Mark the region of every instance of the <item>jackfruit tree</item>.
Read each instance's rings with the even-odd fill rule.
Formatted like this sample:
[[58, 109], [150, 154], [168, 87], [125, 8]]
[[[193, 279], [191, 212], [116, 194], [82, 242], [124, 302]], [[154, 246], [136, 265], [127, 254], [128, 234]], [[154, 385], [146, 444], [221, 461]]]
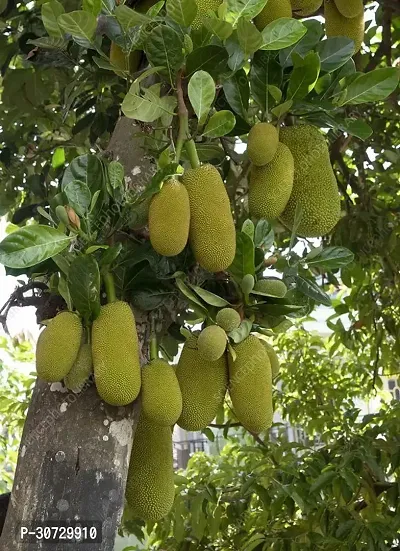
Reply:
[[[274, 386], [279, 368], [272, 341], [321, 305], [335, 309], [329, 321], [335, 341], [362, 351], [367, 340], [376, 358], [369, 372], [373, 381], [400, 358], [398, 291], [398, 192], [394, 192], [398, 162], [399, 123], [396, 111], [399, 78], [397, 5], [387, 0], [384, 5], [337, 2], [278, 2], [271, 0], [126, 0], [56, 0], [21, 3], [0, 1], [2, 82], [1, 86], [0, 215], [7, 216], [6, 235], [0, 243], [0, 262], [19, 285], [0, 312], [3, 327], [13, 306], [34, 305], [42, 328], [37, 347], [37, 382], [28, 414], [4, 538], [18, 550], [16, 524], [37, 519], [88, 517], [89, 498], [104, 503], [100, 520], [110, 519], [101, 549], [112, 550], [128, 478], [128, 511], [150, 522], [167, 513], [173, 502], [171, 428], [175, 423], [187, 430], [206, 430], [227, 403], [223, 421], [239, 423], [258, 439], [272, 424]], [[37, 472], [29, 486], [24, 478], [33, 465]], [[350, 328], [343, 326], [342, 315], [349, 316]]]

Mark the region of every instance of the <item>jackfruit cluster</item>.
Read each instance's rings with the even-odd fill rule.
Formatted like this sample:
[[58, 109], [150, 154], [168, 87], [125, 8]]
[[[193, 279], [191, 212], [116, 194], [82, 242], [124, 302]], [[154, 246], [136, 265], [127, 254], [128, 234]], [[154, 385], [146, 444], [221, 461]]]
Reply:
[[175, 256], [182, 252], [188, 240], [190, 221], [190, 209], [188, 192], [183, 184], [174, 178], [164, 183], [160, 191], [152, 199], [149, 210], [149, 228], [150, 240], [153, 247], [159, 254], [166, 256]]
[[277, 130], [273, 124], [261, 122], [254, 125], [251, 129], [248, 135], [247, 150], [248, 156], [253, 165], [258, 166], [263, 166], [270, 162], [274, 157], [277, 151], [279, 139]]
[[[364, 19], [364, 9], [356, 15], [349, 18], [343, 15], [343, 11], [353, 14], [357, 7], [353, 3], [349, 6], [347, 2], [346, 2], [348, 9], [344, 8], [345, 4], [343, 1], [338, 4], [335, 4], [334, 0], [325, 0], [324, 5], [325, 28], [327, 37], [345, 36], [354, 41], [355, 47], [355, 53], [360, 50], [364, 37], [364, 30], [365, 26]], [[338, 8], [339, 4], [342, 13]]]
[[64, 378], [64, 383], [67, 388], [75, 393], [79, 393], [82, 389], [92, 373], [93, 367], [91, 347], [89, 343], [83, 343], [80, 348], [76, 359], [70, 371]]
[[218, 312], [216, 316], [216, 322], [222, 329], [228, 333], [239, 327], [241, 320], [240, 314], [232, 308], [224, 308]]
[[160, 359], [155, 359], [142, 369], [142, 412], [149, 421], [164, 426], [171, 426], [176, 423], [182, 412], [182, 396], [177, 377], [176, 376], [174, 367], [170, 365], [165, 361]]
[[271, 22], [280, 18], [292, 18], [292, 9], [291, 5], [290, 0], [268, 0], [267, 4], [259, 14], [254, 18], [254, 23], [258, 30], [261, 31]]
[[138, 340], [134, 316], [128, 303], [121, 301], [116, 301], [101, 307], [100, 313], [92, 326], [92, 351], [95, 381], [98, 393], [102, 399], [110, 405], [121, 406], [129, 404], [137, 398], [141, 385], [141, 378]]
[[184, 171], [183, 182], [186, 187], [189, 196], [190, 210], [190, 224], [189, 241], [197, 262], [205, 269], [211, 272], [218, 272], [226, 270], [234, 260], [236, 248], [236, 241], [235, 228], [229, 198], [223, 181], [217, 169], [213, 165], [205, 164], [200, 167]]
[[228, 373], [226, 353], [216, 361], [210, 361], [203, 358], [198, 349], [198, 340], [196, 335], [192, 335], [185, 343], [178, 363], [176, 373], [181, 391], [183, 404], [182, 413], [178, 421], [178, 425], [185, 430], [192, 431], [202, 430], [208, 426], [216, 416], [221, 405], [223, 404], [228, 382]]
[[268, 278], [266, 279], [261, 279], [257, 281], [254, 287], [254, 290], [271, 296], [279, 298], [283, 298], [286, 294], [287, 288], [285, 284], [281, 279], [275, 278]]
[[52, 319], [40, 334], [37, 344], [36, 353], [36, 368], [38, 377], [48, 382], [58, 382], [63, 380], [68, 374], [73, 367], [78, 355], [81, 345], [83, 330], [82, 324], [80, 319], [74, 312], [61, 312]]
[[199, 30], [205, 19], [208, 15], [209, 11], [216, 12], [221, 4], [223, 0], [196, 0], [197, 8], [197, 13], [195, 18], [191, 25], [192, 29]]
[[279, 218], [288, 228], [292, 230], [297, 212], [300, 218], [300, 222], [297, 228], [297, 234], [306, 237], [320, 237], [330, 232], [339, 220], [340, 216], [340, 200], [336, 178], [331, 166], [328, 147], [324, 136], [316, 127], [308, 125], [295, 126], [280, 128], [280, 141], [290, 149], [294, 160], [294, 180], [292, 193], [284, 211]]
[[302, 17], [306, 17], [312, 15], [318, 11], [322, 4], [324, 0], [291, 0], [291, 4], [293, 13]]
[[217, 325], [211, 325], [202, 330], [198, 338], [198, 349], [199, 353], [203, 359], [214, 362], [221, 358], [226, 349], [227, 339], [225, 331]]

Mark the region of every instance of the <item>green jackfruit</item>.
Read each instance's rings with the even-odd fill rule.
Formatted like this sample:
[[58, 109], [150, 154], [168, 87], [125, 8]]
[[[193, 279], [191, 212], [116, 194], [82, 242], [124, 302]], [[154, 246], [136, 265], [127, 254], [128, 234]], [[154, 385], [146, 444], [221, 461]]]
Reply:
[[259, 14], [255, 17], [254, 22], [257, 29], [261, 31], [271, 22], [280, 18], [292, 18], [292, 10], [290, 0], [268, 0], [267, 4]]
[[333, 0], [325, 0], [324, 5], [325, 27], [327, 37], [345, 36], [353, 40], [355, 44], [355, 53], [360, 50], [364, 37], [364, 11], [355, 17], [349, 19], [341, 14], [337, 8]]
[[243, 293], [247, 295], [248, 294], [253, 290], [255, 282], [254, 276], [251, 274], [246, 274], [243, 278], [241, 284], [241, 289]]
[[162, 426], [149, 422], [142, 413], [140, 417], [133, 441], [126, 486], [126, 499], [132, 511], [133, 515], [147, 521], [156, 521], [168, 514], [172, 507], [175, 493], [174, 484], [172, 435], [171, 426]]
[[175, 256], [182, 252], [188, 240], [190, 220], [190, 210], [188, 193], [184, 185], [177, 180], [171, 179], [162, 186], [161, 191], [152, 198], [149, 211], [149, 226], [150, 240], [153, 247], [159, 254], [166, 256]]
[[261, 167], [253, 166], [250, 174], [249, 183], [249, 210], [251, 215], [257, 218], [265, 218], [271, 220], [278, 218], [284, 210], [289, 200], [293, 188], [294, 174], [294, 162], [293, 157], [289, 149], [286, 145], [279, 143], [277, 151], [271, 162]]
[[273, 380], [274, 379], [278, 376], [280, 368], [280, 364], [279, 359], [272, 345], [263, 339], [259, 339], [267, 351], [271, 366], [272, 376]]
[[118, 301], [103, 306], [97, 319], [93, 322], [92, 331], [92, 350], [94, 371], [96, 386], [100, 397], [109, 404], [119, 406], [127, 405], [136, 399], [139, 393], [141, 384], [141, 378], [139, 358], [139, 347], [134, 316], [130, 307], [126, 302]]
[[218, 312], [216, 318], [216, 322], [224, 331], [229, 332], [239, 327], [241, 320], [240, 314], [232, 308], [224, 308]]
[[69, 373], [78, 355], [81, 344], [83, 330], [80, 318], [75, 313], [69, 312], [62, 312], [52, 319], [40, 334], [37, 344], [36, 353], [36, 368], [38, 377], [47, 382], [59, 382]]
[[216, 12], [221, 4], [223, 0], [196, 0], [197, 8], [197, 13], [195, 18], [191, 25], [192, 29], [198, 30], [202, 25], [204, 20], [208, 15], [209, 11]]
[[193, 335], [185, 342], [178, 364], [176, 373], [182, 393], [183, 405], [182, 413], [178, 421], [178, 425], [185, 430], [192, 431], [204, 430], [213, 420], [224, 401], [228, 380], [227, 364], [225, 355], [215, 362], [203, 359], [197, 348], [197, 337]]
[[235, 415], [246, 429], [257, 434], [268, 429], [271, 425], [273, 420], [272, 391], [272, 377], [270, 361], [266, 350], [257, 337], [250, 335], [243, 341], [233, 347], [236, 353], [235, 362], [230, 354], [228, 355], [229, 369], [229, 391]]
[[359, 16], [364, 12], [364, 5], [363, 0], [334, 0], [336, 7], [341, 14], [342, 15], [347, 18], [351, 18]]
[[247, 151], [250, 161], [257, 166], [263, 166], [272, 161], [277, 151], [279, 139], [277, 128], [269, 123], [256, 123], [251, 129], [248, 135]]
[[324, 136], [316, 127], [308, 125], [300, 125], [281, 128], [280, 139], [290, 150], [294, 159], [294, 181], [292, 193], [288, 203], [280, 219], [289, 229], [293, 228], [297, 207], [299, 206], [300, 221], [297, 231], [298, 235], [306, 237], [318, 237], [329, 233], [340, 219], [340, 200], [336, 178], [331, 166], [328, 147]]
[[142, 409], [143, 413], [149, 421], [164, 426], [171, 426], [176, 423], [182, 411], [182, 397], [181, 392], [174, 368], [165, 361], [160, 359], [157, 359], [150, 362], [142, 371]]
[[190, 242], [195, 258], [202, 267], [211, 272], [218, 272], [223, 271], [229, 267], [233, 261], [236, 249], [236, 241], [235, 228], [228, 195], [223, 181], [218, 171], [214, 166], [207, 164], [197, 168], [188, 170], [184, 173], [183, 180], [189, 195], [191, 217], [190, 222]]
[[275, 278], [269, 278], [267, 279], [261, 279], [257, 281], [255, 285], [254, 290], [260, 292], [279, 298], [283, 298], [286, 294], [287, 288], [285, 284], [281, 279]]
[[70, 371], [64, 379], [65, 386], [70, 390], [76, 393], [80, 392], [89, 378], [93, 370], [92, 355], [90, 344], [82, 344], [78, 353], [78, 355]]
[[224, 354], [227, 343], [227, 339], [225, 331], [217, 325], [211, 325], [202, 330], [198, 338], [198, 351], [202, 358], [211, 361], [217, 361]]
[[322, 4], [324, 0], [291, 0], [292, 11], [293, 11], [295, 15], [300, 15], [298, 16], [306, 17], [312, 15], [318, 11]]
[[112, 65], [113, 65], [122, 71], [134, 73], [138, 70], [142, 55], [142, 51], [133, 51], [129, 53], [125, 53], [121, 47], [117, 44], [111, 41], [110, 54], [110, 61]]

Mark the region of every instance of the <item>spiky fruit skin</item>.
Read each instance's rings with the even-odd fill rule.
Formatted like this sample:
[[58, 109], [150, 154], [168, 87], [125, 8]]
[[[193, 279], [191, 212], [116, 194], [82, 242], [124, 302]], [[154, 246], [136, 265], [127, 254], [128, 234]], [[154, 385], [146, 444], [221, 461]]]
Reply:
[[159, 254], [166, 256], [175, 256], [182, 252], [188, 240], [190, 221], [190, 209], [188, 193], [184, 185], [177, 180], [171, 179], [162, 186], [161, 191], [152, 198], [149, 210], [149, 226], [150, 240], [153, 247]]
[[364, 11], [355, 17], [349, 19], [341, 14], [337, 8], [333, 0], [325, 0], [324, 5], [325, 29], [327, 37], [345, 36], [353, 40], [355, 44], [355, 53], [360, 50], [364, 37]]
[[36, 368], [38, 377], [43, 380], [49, 382], [59, 382], [66, 376], [71, 369], [78, 355], [81, 344], [83, 330], [80, 318], [75, 314], [71, 312], [62, 312], [55, 316], [40, 334], [37, 344], [36, 353]]
[[261, 31], [271, 22], [280, 18], [292, 18], [292, 10], [290, 0], [268, 0], [267, 4], [259, 14], [254, 18], [254, 23], [258, 30]]
[[78, 355], [70, 371], [64, 379], [65, 386], [70, 390], [76, 393], [79, 393], [89, 378], [93, 370], [92, 353], [90, 344], [82, 344], [79, 350]]
[[294, 162], [293, 157], [288, 147], [279, 142], [275, 156], [269, 163], [261, 167], [253, 166], [251, 170], [249, 181], [249, 210], [252, 216], [259, 218], [265, 218], [271, 220], [278, 218], [284, 210], [289, 200], [293, 188], [294, 174]]
[[225, 331], [217, 325], [211, 325], [202, 330], [198, 338], [198, 347], [199, 353], [204, 360], [217, 361], [223, 355], [226, 349], [227, 339]]
[[277, 151], [279, 139], [277, 130], [272, 124], [260, 122], [254, 125], [251, 129], [248, 135], [247, 150], [248, 156], [253, 165], [258, 166], [263, 166], [270, 162], [274, 157]]
[[172, 437], [171, 426], [161, 426], [151, 422], [142, 414], [139, 419], [134, 438], [131, 454], [126, 487], [126, 499], [132, 510], [133, 515], [147, 521], [156, 521], [168, 514], [172, 507], [175, 493], [174, 484]]
[[118, 44], [112, 42], [110, 49], [110, 62], [116, 67], [122, 71], [133, 73], [137, 71], [141, 60], [142, 52], [140, 51], [133, 51], [129, 54], [126, 54]]
[[178, 381], [176, 376], [174, 367], [161, 359], [157, 359], [152, 361], [142, 369], [142, 411], [148, 420], [154, 423], [164, 426], [171, 426], [176, 423], [182, 411], [182, 396]]
[[211, 272], [218, 272], [223, 271], [231, 265], [235, 256], [236, 246], [235, 228], [228, 195], [223, 181], [217, 169], [211, 165], [205, 164], [198, 168], [186, 170], [183, 176], [183, 181], [189, 194], [190, 210], [191, 215], [189, 240], [196, 260], [203, 268]]
[[236, 361], [228, 354], [229, 370], [229, 391], [235, 415], [247, 430], [257, 434], [268, 429], [271, 425], [273, 420], [272, 391], [272, 378], [270, 361], [266, 350], [259, 339], [250, 334], [245, 340], [233, 347], [236, 353]]
[[118, 301], [101, 307], [99, 317], [93, 322], [92, 331], [92, 354], [96, 387], [101, 398], [110, 405], [121, 406], [129, 404], [136, 399], [140, 391], [141, 381], [138, 341], [134, 316], [130, 307], [126, 302]]
[[228, 382], [228, 375], [226, 357], [225, 353], [217, 362], [206, 361], [200, 354], [197, 348], [197, 339], [194, 335], [185, 342], [177, 367], [176, 373], [182, 394], [183, 404], [182, 413], [178, 421], [178, 425], [185, 430], [192, 431], [202, 430], [210, 424], [218, 413], [219, 408], [223, 404]]
[[321, 6], [324, 0], [291, 0], [292, 11], [293, 11], [295, 15], [300, 15], [298, 16], [306, 17], [313, 14], [317, 12]]
[[265, 339], [260, 339], [263, 345], [267, 351], [271, 366], [272, 378], [273, 379], [274, 379], [278, 376], [280, 368], [280, 364], [279, 359], [272, 345], [264, 340]]
[[239, 327], [241, 320], [240, 314], [232, 308], [224, 308], [218, 312], [216, 316], [216, 322], [224, 331], [229, 332]]
[[264, 293], [278, 298], [282, 298], [286, 295], [287, 289], [286, 285], [283, 281], [279, 279], [270, 278], [268, 279], [262, 279], [256, 282], [254, 289], [256, 291]]
[[192, 29], [199, 30], [203, 23], [204, 19], [208, 16], [208, 12], [210, 11], [216, 12], [221, 4], [223, 0], [196, 0], [197, 6], [197, 13], [195, 18], [191, 25]]
[[347, 18], [351, 18], [359, 16], [364, 12], [364, 5], [362, 0], [334, 0], [336, 7], [341, 14], [342, 15]]
[[301, 207], [301, 218], [297, 231], [298, 235], [306, 237], [318, 237], [327, 234], [334, 228], [340, 217], [340, 200], [336, 178], [331, 166], [328, 147], [324, 135], [315, 127], [307, 124], [282, 128], [280, 132], [280, 139], [290, 150], [294, 159], [294, 180], [292, 194], [280, 219], [289, 229], [293, 228], [297, 206]]

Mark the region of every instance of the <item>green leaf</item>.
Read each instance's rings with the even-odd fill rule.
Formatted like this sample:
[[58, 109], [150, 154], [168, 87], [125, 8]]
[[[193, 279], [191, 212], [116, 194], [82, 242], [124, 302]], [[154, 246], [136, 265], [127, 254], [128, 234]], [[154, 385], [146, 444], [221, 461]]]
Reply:
[[200, 301], [195, 293], [178, 277], [175, 281], [178, 288], [181, 292], [189, 301], [195, 305], [198, 310], [206, 315], [208, 315], [207, 309], [205, 308], [204, 304]]
[[154, 66], [163, 66], [170, 83], [175, 83], [176, 78], [175, 73], [182, 65], [184, 60], [183, 43], [181, 36], [170, 27], [163, 25], [159, 25], [152, 30], [146, 38], [145, 47], [145, 51], [150, 64]]
[[63, 191], [67, 184], [76, 180], [86, 183], [92, 194], [103, 188], [103, 177], [102, 164], [95, 154], [87, 154], [75, 158], [66, 169], [63, 176], [61, 187]]
[[345, 90], [345, 96], [339, 104], [340, 106], [348, 104], [352, 105], [377, 101], [384, 99], [392, 93], [398, 85], [400, 73], [400, 69], [396, 68], [384, 68], [377, 69], [357, 77]]
[[[196, 143], [196, 149], [200, 160], [204, 162], [204, 161], [208, 161], [215, 160], [219, 163], [223, 161], [226, 156], [224, 150], [217, 144], [209, 143], [211, 144], [203, 143]], [[182, 158], [186, 160], [190, 160], [185, 150], [182, 153]]]
[[334, 471], [328, 471], [321, 474], [310, 487], [310, 493], [321, 490], [322, 489], [329, 484], [331, 483], [334, 478], [338, 477], [338, 473]]
[[52, 156], [52, 161], [51, 161], [53, 169], [54, 168], [58, 168], [64, 165], [65, 161], [65, 151], [63, 147], [60, 147], [56, 148]]
[[209, 112], [215, 97], [215, 84], [213, 79], [210, 74], [204, 71], [197, 71], [190, 79], [188, 87], [188, 93], [189, 99], [199, 121], [200, 122], [207, 116]]
[[58, 0], [52, 0], [42, 5], [41, 11], [42, 21], [45, 28], [50, 37], [63, 38], [64, 34], [63, 30], [59, 27], [58, 17], [66, 12], [63, 6]]
[[58, 16], [58, 23], [65, 31], [73, 36], [83, 38], [89, 42], [92, 42], [96, 30], [97, 22], [96, 17], [92, 14], [82, 10], [74, 11]]
[[262, 43], [261, 50], [280, 50], [298, 42], [307, 32], [307, 28], [298, 20], [290, 18], [280, 18], [274, 21], [273, 21], [266, 26], [262, 32]]
[[302, 37], [300, 41], [284, 49], [279, 51], [279, 60], [282, 67], [286, 68], [293, 65], [291, 57], [293, 52], [296, 52], [303, 57], [310, 51], [314, 49], [315, 47], [321, 40], [324, 35], [324, 28], [320, 21], [312, 19], [303, 20], [303, 24], [307, 30], [306, 34]]
[[305, 257], [304, 262], [310, 267], [316, 267], [324, 269], [329, 270], [340, 268], [349, 264], [354, 260], [354, 254], [348, 249], [344, 247], [330, 247], [323, 250], [316, 256], [309, 258], [309, 254]]
[[228, 335], [233, 341], [236, 344], [240, 343], [248, 337], [252, 329], [252, 325], [253, 325], [251, 321], [247, 319], [244, 319], [238, 328], [230, 332]]
[[[32, 40], [28, 40], [27, 44], [32, 44], [41, 48], [46, 49], [50, 49], [64, 51], [68, 48], [68, 41], [63, 38], [49, 37], [45, 37], [47, 36]], [[63, 35], [64, 37], [64, 32]]]
[[223, 81], [223, 89], [227, 100], [232, 109], [246, 120], [248, 116], [247, 112], [249, 105], [250, 92], [249, 81], [244, 69], [240, 69], [231, 77]]
[[82, 255], [74, 259], [70, 266], [68, 281], [68, 286], [73, 303], [75, 307], [87, 322], [96, 318], [100, 311], [100, 274], [98, 265], [96, 259], [91, 255]]
[[346, 118], [344, 122], [344, 127], [346, 131], [350, 134], [355, 136], [363, 140], [365, 140], [371, 136], [373, 132], [373, 130], [364, 120], [360, 119], [354, 119]]
[[100, 13], [102, 8], [102, 0], [83, 0], [82, 4], [83, 10], [87, 11], [91, 13], [97, 17]]
[[250, 81], [252, 96], [259, 106], [265, 113], [269, 111], [270, 97], [271, 95], [269, 86], [273, 85], [279, 88], [281, 85], [283, 77], [283, 71], [280, 65], [269, 52], [259, 51], [255, 53], [252, 63], [250, 73]]
[[197, 14], [198, 9], [196, 3], [191, 0], [166, 0], [166, 7], [167, 15], [179, 25], [182, 27], [189, 27], [195, 18]]
[[254, 244], [250, 237], [246, 234], [242, 232], [237, 232], [236, 239], [236, 253], [235, 258], [228, 270], [230, 272], [237, 282], [241, 282], [243, 278], [246, 274], [255, 275]]
[[334, 37], [328, 38], [318, 43], [316, 47], [316, 51], [319, 55], [321, 63], [321, 71], [331, 72], [341, 67], [351, 58], [354, 53], [354, 41], [343, 36]]
[[240, 18], [237, 27], [237, 37], [243, 51], [245, 52], [246, 56], [250, 56], [259, 49], [262, 44], [262, 36], [254, 24], [244, 18]]
[[121, 4], [116, 7], [114, 13], [118, 21], [123, 29], [127, 31], [132, 27], [144, 24], [150, 22], [151, 18], [144, 14], [139, 13], [125, 5]]
[[16, 268], [26, 268], [38, 264], [59, 253], [68, 246], [72, 238], [53, 228], [41, 225], [30, 225], [20, 229], [7, 236], [0, 244], [0, 263], [7, 267]]
[[230, 111], [226, 110], [222, 110], [214, 114], [209, 120], [203, 133], [203, 136], [212, 138], [224, 136], [226, 135], [235, 127], [236, 121], [234, 114]]
[[107, 248], [101, 257], [100, 262], [100, 267], [109, 266], [114, 262], [121, 252], [122, 248], [122, 243], [118, 243], [108, 248]]
[[68, 203], [74, 210], [79, 216], [84, 216], [89, 208], [91, 201], [91, 193], [89, 188], [86, 183], [78, 180], [74, 180], [65, 186], [64, 192], [68, 199]]
[[108, 167], [108, 175], [110, 180], [111, 188], [116, 189], [123, 186], [124, 180], [124, 168], [120, 162], [116, 161], [111, 161]]
[[215, 435], [211, 429], [207, 427], [200, 432], [205, 435], [209, 441], [214, 442], [215, 440]]
[[227, 10], [226, 19], [236, 26], [240, 18], [243, 18], [247, 20], [251, 20], [262, 11], [266, 4], [268, 0], [228, 0], [227, 5]]
[[243, 223], [241, 230], [242, 232], [247, 234], [252, 240], [254, 243], [255, 229], [254, 223], [249, 219], [246, 219]]
[[229, 37], [226, 41], [225, 46], [229, 56], [228, 63], [228, 68], [234, 73], [238, 70], [242, 68], [245, 64], [247, 60], [246, 56], [239, 43], [236, 30], [235, 30]]
[[139, 120], [143, 122], [152, 122], [167, 114], [170, 116], [174, 115], [176, 101], [174, 97], [168, 96], [160, 97], [149, 88], [145, 90], [143, 98], [140, 94], [140, 88], [138, 83], [134, 82], [131, 86], [122, 103], [121, 107], [122, 111], [127, 117]]
[[296, 275], [295, 277], [296, 285], [297, 289], [306, 296], [311, 298], [317, 302], [326, 306], [331, 306], [331, 300], [329, 296], [313, 281], [302, 277], [303, 276]]
[[191, 284], [190, 283], [190, 287], [198, 294], [198, 296], [208, 304], [218, 307], [223, 307], [228, 306], [231, 304], [221, 297], [198, 286]]
[[271, 109], [271, 112], [278, 118], [280, 118], [290, 110], [293, 104], [293, 100], [289, 100]]
[[213, 78], [218, 79], [222, 73], [227, 71], [228, 53], [225, 48], [214, 45], [209, 45], [195, 49], [191, 54], [188, 55], [186, 62], [186, 73], [189, 77], [197, 71], [202, 70], [208, 72]]
[[206, 17], [203, 22], [203, 25], [210, 31], [214, 34], [221, 40], [225, 40], [233, 33], [233, 28], [231, 24], [225, 21], [223, 21], [214, 17]]
[[268, 221], [264, 219], [260, 219], [257, 223], [255, 230], [255, 234], [254, 241], [256, 247], [260, 247], [268, 251], [273, 244], [274, 242], [274, 231], [271, 225]]
[[294, 68], [291, 74], [287, 93], [287, 97], [291, 99], [293, 98], [302, 99], [313, 89], [317, 81], [320, 71], [320, 60], [318, 55], [314, 52], [309, 52], [304, 59], [297, 53], [293, 53], [292, 57], [294, 64]]

